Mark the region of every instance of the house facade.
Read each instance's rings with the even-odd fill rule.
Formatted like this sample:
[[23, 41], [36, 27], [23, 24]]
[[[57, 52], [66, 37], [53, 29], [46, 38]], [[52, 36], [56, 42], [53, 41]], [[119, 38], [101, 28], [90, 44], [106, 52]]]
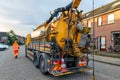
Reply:
[[93, 11], [88, 12], [83, 15], [83, 25], [87, 27], [91, 28], [91, 32], [89, 33], [94, 34], [96, 48], [100, 51], [109, 51], [109, 48], [112, 47], [113, 49], [120, 48], [120, 0], [115, 0], [117, 1], [114, 1], [108, 4], [98, 8]]
[[2, 43], [7, 44], [8, 40], [7, 36], [7, 32], [0, 32], [0, 43]]
[[18, 40], [18, 42], [22, 42], [20, 43], [25, 44], [25, 37], [18, 35], [16, 35], [16, 36]]

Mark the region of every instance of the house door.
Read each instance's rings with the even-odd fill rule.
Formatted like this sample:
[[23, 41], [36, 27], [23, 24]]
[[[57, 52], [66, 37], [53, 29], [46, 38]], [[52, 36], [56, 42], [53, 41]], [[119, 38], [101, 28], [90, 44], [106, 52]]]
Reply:
[[100, 37], [100, 50], [104, 50], [102, 51], [106, 50], [106, 37]]

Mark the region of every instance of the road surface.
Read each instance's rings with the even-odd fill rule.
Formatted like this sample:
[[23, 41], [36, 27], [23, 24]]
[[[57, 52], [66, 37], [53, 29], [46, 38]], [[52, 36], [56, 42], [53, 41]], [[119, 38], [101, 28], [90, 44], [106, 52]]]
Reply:
[[[25, 53], [24, 46], [21, 46], [20, 48], [20, 52], [18, 58], [19, 59], [14, 59], [13, 52], [11, 46], [8, 50], [2, 51], [0, 51], [0, 80], [93, 80], [91, 79], [92, 77], [92, 72], [91, 70], [86, 72], [82, 72], [68, 75], [57, 77], [55, 77], [49, 74], [50, 75], [46, 75], [46, 76], [41, 74], [39, 69], [36, 69], [33, 64], [31, 60], [27, 58], [26, 59], [24, 55]], [[120, 66], [116, 66], [103, 63], [97, 62], [95, 62], [95, 70], [96, 80], [120, 80]]]

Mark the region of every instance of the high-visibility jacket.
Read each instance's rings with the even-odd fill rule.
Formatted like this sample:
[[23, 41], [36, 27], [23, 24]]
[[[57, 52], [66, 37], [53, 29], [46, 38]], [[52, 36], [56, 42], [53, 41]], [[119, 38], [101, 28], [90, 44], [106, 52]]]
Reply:
[[17, 42], [15, 41], [13, 44], [13, 50], [19, 50], [19, 46]]

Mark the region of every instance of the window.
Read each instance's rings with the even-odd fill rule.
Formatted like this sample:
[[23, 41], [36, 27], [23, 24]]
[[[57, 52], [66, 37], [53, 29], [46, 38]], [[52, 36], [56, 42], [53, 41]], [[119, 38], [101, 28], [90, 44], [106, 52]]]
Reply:
[[120, 45], [120, 32], [113, 32], [113, 37], [114, 45]]
[[106, 48], [106, 37], [102, 36], [104, 37], [100, 37], [100, 48], [101, 50], [105, 50]]
[[108, 24], [113, 23], [114, 23], [114, 14], [109, 14], [108, 17]]
[[98, 26], [102, 25], [102, 17], [98, 17]]
[[105, 48], [105, 37], [101, 37], [101, 48]]
[[92, 22], [88, 21], [88, 27], [91, 27], [91, 23]]

